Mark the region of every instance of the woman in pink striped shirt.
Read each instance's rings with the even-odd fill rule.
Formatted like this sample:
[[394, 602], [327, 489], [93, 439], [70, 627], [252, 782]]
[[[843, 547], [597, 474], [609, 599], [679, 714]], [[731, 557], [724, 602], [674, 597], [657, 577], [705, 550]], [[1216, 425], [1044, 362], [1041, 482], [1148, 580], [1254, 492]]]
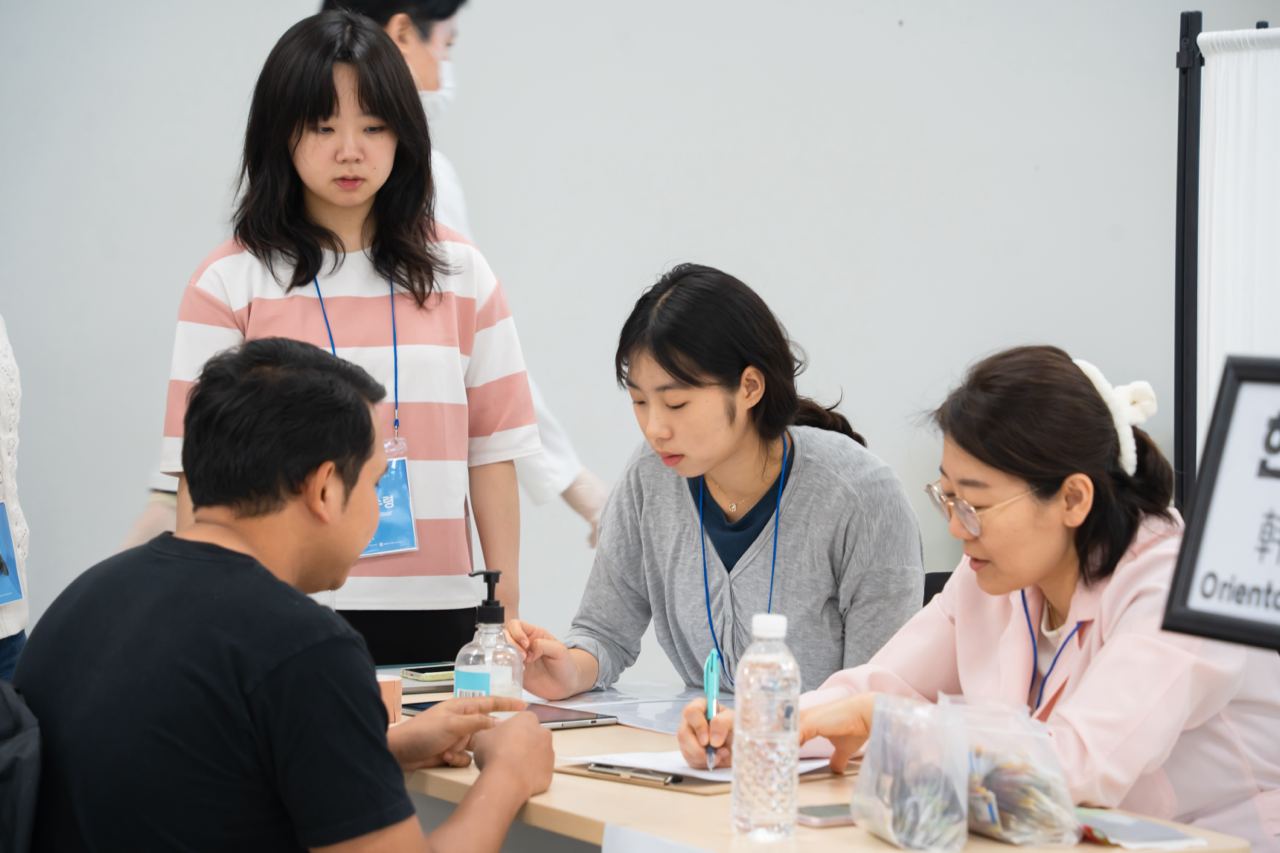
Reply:
[[[180, 307], [166, 413], [161, 470], [181, 476], [182, 417], [188, 389], [209, 356], [247, 339], [280, 336], [306, 341], [359, 364], [394, 393], [378, 414], [399, 438], [399, 494], [383, 480], [383, 523], [397, 536], [378, 534], [341, 589], [322, 595], [364, 634], [378, 664], [451, 659], [473, 633], [477, 588], [471, 579], [470, 524], [473, 516], [487, 566], [504, 571], [498, 591], [510, 615], [518, 612], [518, 498], [513, 460], [539, 452], [540, 445], [521, 349], [502, 288], [476, 248], [433, 222], [428, 128], [410, 73], [391, 40], [366, 17], [332, 11], [306, 19], [290, 29], [271, 51], [255, 88], [248, 121], [234, 238], [214, 251], [191, 278]], [[189, 522], [191, 508], [184, 484], [179, 487], [179, 529]]]
[[[939, 479], [927, 489], [966, 553], [944, 589], [865, 665], [835, 673], [822, 687], [802, 698], [801, 738], [829, 738], [833, 766], [840, 770], [869, 737], [875, 694], [885, 693], [932, 701], [945, 694], [1022, 706], [1046, 726], [1076, 802], [1119, 808], [1247, 836], [1258, 851], [1280, 849], [1280, 658], [1273, 652], [1162, 631], [1161, 624], [1184, 525], [1172, 509], [1172, 469], [1148, 434], [1134, 426], [1155, 410], [1154, 393], [1145, 381], [1113, 389], [1097, 368], [1052, 347], [1020, 347], [978, 362], [933, 415], [944, 436]], [[702, 703], [689, 705], [679, 737], [687, 760], [703, 765], [708, 741], [730, 759], [732, 714], [718, 715], [708, 731]]]

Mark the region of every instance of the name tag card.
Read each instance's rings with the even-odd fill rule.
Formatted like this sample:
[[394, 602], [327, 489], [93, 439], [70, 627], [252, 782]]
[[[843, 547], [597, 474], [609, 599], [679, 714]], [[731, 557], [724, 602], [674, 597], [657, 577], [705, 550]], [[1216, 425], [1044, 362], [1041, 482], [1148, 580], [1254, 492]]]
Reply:
[[384, 449], [387, 456], [387, 469], [378, 482], [379, 522], [372, 539], [361, 555], [362, 558], [414, 551], [418, 549], [416, 526], [407, 467], [407, 446], [404, 439], [397, 438], [386, 441]]
[[1191, 498], [1184, 537], [1163, 624], [1164, 629], [1280, 650], [1280, 359], [1231, 356], [1227, 360], [1202, 459], [1202, 471]]
[[4, 502], [0, 500], [0, 604], [7, 604], [23, 598], [16, 555], [16, 551], [9, 521], [7, 508]]

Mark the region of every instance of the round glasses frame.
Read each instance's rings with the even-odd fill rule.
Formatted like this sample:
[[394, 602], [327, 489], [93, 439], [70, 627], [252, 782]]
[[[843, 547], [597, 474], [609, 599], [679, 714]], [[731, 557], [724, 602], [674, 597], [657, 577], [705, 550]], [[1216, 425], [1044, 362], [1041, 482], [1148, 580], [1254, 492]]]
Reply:
[[942, 491], [940, 480], [925, 485], [925, 491], [932, 503], [946, 522], [950, 523], [953, 512], [966, 532], [975, 537], [982, 536], [982, 514], [1005, 506], [1033, 493], [1034, 489], [1029, 489], [1019, 494], [981, 510], [975, 508], [966, 500], [957, 496], [948, 496]]

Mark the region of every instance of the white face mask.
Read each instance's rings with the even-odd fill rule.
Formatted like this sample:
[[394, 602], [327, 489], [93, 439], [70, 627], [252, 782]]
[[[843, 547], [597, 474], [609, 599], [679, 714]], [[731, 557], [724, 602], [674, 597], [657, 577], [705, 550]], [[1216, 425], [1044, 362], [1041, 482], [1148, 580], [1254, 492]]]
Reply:
[[429, 125], [438, 122], [447, 108], [453, 101], [456, 95], [456, 85], [453, 72], [452, 61], [443, 59], [439, 64], [439, 88], [435, 90], [423, 90], [419, 92], [420, 97]]

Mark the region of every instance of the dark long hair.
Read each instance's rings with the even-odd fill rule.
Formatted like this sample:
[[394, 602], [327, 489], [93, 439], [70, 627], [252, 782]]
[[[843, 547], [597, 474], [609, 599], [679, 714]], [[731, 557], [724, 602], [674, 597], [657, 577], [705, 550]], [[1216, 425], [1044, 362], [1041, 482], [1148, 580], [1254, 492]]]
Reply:
[[1119, 440], [1110, 410], [1093, 383], [1063, 350], [1048, 346], [1024, 346], [1000, 352], [977, 363], [933, 414], [934, 421], [950, 440], [981, 462], [1026, 481], [1040, 500], [1056, 494], [1070, 474], [1083, 473], [1093, 482], [1094, 498], [1090, 514], [1074, 535], [1082, 579], [1087, 584], [1110, 575], [1129, 546], [1144, 514], [1168, 519], [1173, 487], [1172, 469], [1147, 432], [1133, 426], [1137, 452], [1137, 468], [1133, 475], [1125, 474], [1119, 463]]
[[356, 70], [361, 108], [384, 121], [398, 139], [394, 164], [386, 183], [377, 192], [370, 215], [376, 227], [368, 252], [378, 273], [409, 291], [420, 306], [425, 305], [446, 265], [428, 240], [433, 236], [433, 188], [430, 171], [430, 142], [424, 112], [405, 62], [393, 43], [368, 17], [335, 10], [310, 17], [292, 26], [271, 50], [255, 87], [246, 132], [240, 180], [241, 195], [234, 218], [235, 238], [276, 275], [279, 262], [294, 267], [287, 289], [305, 286], [321, 271], [324, 248], [335, 253], [335, 269], [344, 255], [341, 241], [334, 233], [310, 220], [305, 212], [303, 186], [292, 162], [292, 151], [303, 129], [331, 117], [338, 103], [333, 73], [335, 63], [347, 63]]
[[860, 444], [867, 443], [835, 409], [798, 395], [795, 378], [805, 367], [780, 323], [757, 293], [735, 277], [708, 266], [686, 263], [672, 268], [639, 298], [623, 327], [615, 357], [615, 374], [619, 385], [625, 387], [630, 362], [637, 354], [649, 354], [674, 379], [694, 387], [718, 386], [735, 391], [747, 366], [756, 367], [765, 377], [765, 390], [762, 399], [750, 410], [757, 433], [766, 441], [778, 438], [789, 425], [812, 426], [844, 434]]

